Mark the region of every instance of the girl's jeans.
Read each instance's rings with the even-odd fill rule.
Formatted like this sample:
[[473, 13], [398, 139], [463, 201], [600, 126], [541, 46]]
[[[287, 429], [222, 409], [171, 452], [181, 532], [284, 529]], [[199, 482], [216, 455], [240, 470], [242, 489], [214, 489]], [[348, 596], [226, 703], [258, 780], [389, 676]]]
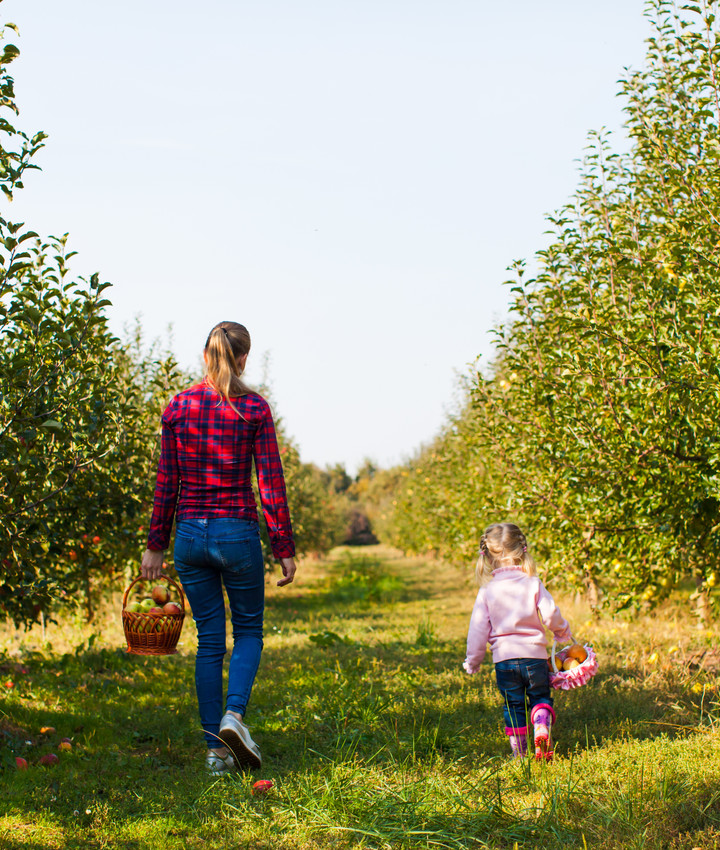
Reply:
[[[534, 706], [541, 704], [552, 706], [553, 702], [551, 695], [547, 660], [528, 658], [517, 658], [495, 663], [496, 681], [504, 701], [504, 715], [507, 733], [514, 729], [518, 734], [525, 733], [527, 726], [527, 719]], [[526, 700], [530, 707], [526, 709]]]
[[229, 669], [226, 709], [244, 715], [259, 664], [263, 643], [264, 585], [264, 569], [258, 523], [234, 518], [187, 519], [177, 522], [174, 552], [175, 566], [188, 599], [197, 628], [198, 639], [195, 678], [201, 724], [208, 747], [223, 746], [217, 737], [222, 714], [222, 687], [223, 661], [226, 650], [226, 622], [223, 584], [227, 593], [231, 614], [233, 646]]

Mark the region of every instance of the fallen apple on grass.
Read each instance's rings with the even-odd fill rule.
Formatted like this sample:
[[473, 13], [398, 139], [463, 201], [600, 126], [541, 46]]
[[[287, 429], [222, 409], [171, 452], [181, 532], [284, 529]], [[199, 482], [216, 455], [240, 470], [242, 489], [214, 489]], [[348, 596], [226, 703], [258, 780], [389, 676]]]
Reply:
[[47, 766], [54, 765], [58, 763], [59, 759], [57, 755], [53, 753], [51, 753], [42, 756], [39, 761], [40, 764]]
[[63, 739], [58, 745], [58, 749], [64, 751], [72, 751], [72, 743], [68, 740]]
[[275, 784], [270, 780], [258, 780], [253, 784], [252, 789], [252, 793], [257, 796], [265, 795]]
[[27, 770], [28, 766], [28, 762], [22, 757], [17, 756], [15, 760], [16, 762], [17, 769], [22, 770]]

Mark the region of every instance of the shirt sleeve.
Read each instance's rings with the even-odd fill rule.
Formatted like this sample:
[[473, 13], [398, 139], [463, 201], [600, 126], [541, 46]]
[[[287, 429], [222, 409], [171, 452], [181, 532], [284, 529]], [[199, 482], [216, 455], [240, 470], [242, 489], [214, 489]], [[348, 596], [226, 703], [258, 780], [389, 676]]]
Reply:
[[570, 640], [571, 636], [571, 631], [568, 622], [562, 615], [554, 600], [541, 581], [538, 579], [537, 609], [544, 624], [553, 634], [558, 642], [564, 642]]
[[275, 428], [270, 409], [266, 406], [262, 419], [257, 429], [253, 445], [253, 449], [261, 506], [268, 530], [272, 551], [275, 558], [279, 559], [295, 556], [295, 547], [287, 499], [284, 476], [278, 448]]
[[163, 415], [162, 420], [161, 450], [159, 459], [152, 516], [151, 520], [147, 548], [153, 550], [164, 550], [168, 548], [178, 497], [180, 480], [177, 456], [176, 437], [169, 419], [168, 408]]
[[488, 639], [490, 634], [491, 625], [485, 592], [481, 588], [478, 593], [471, 617], [467, 641], [467, 655], [463, 666], [467, 673], [472, 674], [478, 670], [485, 656]]

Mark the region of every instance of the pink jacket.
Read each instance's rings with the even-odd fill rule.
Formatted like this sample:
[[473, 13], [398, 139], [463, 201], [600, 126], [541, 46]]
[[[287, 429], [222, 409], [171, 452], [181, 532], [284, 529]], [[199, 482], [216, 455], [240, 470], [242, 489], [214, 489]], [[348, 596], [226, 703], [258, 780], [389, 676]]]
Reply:
[[479, 590], [471, 617], [467, 642], [467, 656], [463, 666], [468, 673], [475, 673], [483, 660], [489, 642], [494, 662], [518, 658], [534, 658], [543, 659], [547, 657], [547, 641], [543, 624], [553, 633], [558, 641], [568, 641], [571, 636], [569, 624], [562, 616], [559, 609], [539, 578], [528, 576], [520, 567], [508, 566], [494, 570], [491, 581]]

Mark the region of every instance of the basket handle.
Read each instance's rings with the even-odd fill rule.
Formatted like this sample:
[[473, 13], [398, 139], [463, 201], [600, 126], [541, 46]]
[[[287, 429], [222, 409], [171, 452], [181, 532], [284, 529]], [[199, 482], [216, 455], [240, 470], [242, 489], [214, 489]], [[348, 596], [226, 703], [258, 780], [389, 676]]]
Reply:
[[[170, 576], [164, 573], [161, 578], [165, 579], [171, 583], [179, 593], [181, 607], [184, 614], [185, 612], [185, 597], [181, 585]], [[149, 580], [140, 575], [131, 581], [124, 593], [122, 605], [122, 609], [126, 609], [127, 598], [133, 586], [139, 582], [143, 583]]]
[[[553, 638], [553, 642], [551, 650], [551, 658], [552, 668], [554, 673], [558, 673], [560, 672], [557, 667], [555, 659], [558, 642], [556, 638]], [[574, 644], [576, 642], [574, 638], [571, 633], [570, 639], [566, 643]]]

